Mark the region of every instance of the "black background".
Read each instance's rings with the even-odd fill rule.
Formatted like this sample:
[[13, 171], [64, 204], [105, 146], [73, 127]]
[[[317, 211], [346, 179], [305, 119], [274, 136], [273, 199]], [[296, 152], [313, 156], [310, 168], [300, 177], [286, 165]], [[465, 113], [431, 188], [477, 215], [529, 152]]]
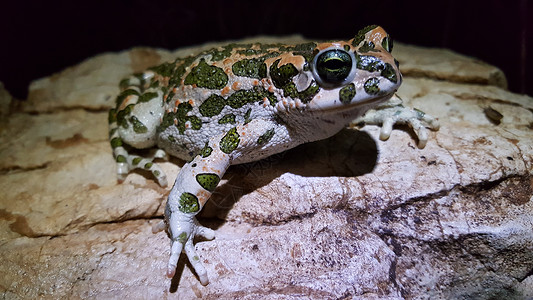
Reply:
[[350, 38], [365, 25], [376, 24], [383, 26], [396, 41], [423, 46], [448, 48], [460, 53], [476, 57], [500, 68], [506, 73], [511, 91], [533, 95], [533, 25], [533, 5], [526, 0], [506, 0], [400, 1], [383, 0], [353, 1], [341, 0], [317, 1], [259, 0], [249, 1], [155, 1], [143, 0], [121, 1], [11, 1], [0, 5], [0, 26], [2, 34], [0, 48], [0, 79], [13, 96], [23, 99], [27, 96], [27, 88], [30, 81], [62, 70], [94, 55], [109, 51], [118, 51], [137, 46], [147, 46], [171, 49], [208, 42], [242, 38], [261, 34], [272, 35], [302, 34], [306, 37], [319, 39]]

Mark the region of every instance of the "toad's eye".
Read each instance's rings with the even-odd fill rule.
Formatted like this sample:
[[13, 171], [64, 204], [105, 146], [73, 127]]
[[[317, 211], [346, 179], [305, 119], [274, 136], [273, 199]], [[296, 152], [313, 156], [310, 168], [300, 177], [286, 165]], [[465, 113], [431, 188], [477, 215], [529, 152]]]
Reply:
[[341, 49], [331, 49], [329, 50], [325, 50], [321, 53], [318, 53], [313, 62], [314, 66], [315, 79], [320, 83], [332, 86], [339, 85], [347, 81], [351, 74], [354, 60], [349, 52]]

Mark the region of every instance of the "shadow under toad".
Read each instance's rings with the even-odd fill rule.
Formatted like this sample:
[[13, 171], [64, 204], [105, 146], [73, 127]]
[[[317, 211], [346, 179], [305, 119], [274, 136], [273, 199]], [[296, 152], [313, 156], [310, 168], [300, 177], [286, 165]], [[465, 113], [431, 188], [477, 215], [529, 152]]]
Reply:
[[289, 173], [304, 177], [356, 177], [372, 172], [377, 163], [378, 153], [376, 141], [367, 133], [363, 131], [345, 129], [331, 138], [301, 145], [297, 147], [255, 162], [231, 166], [226, 173], [223, 180], [204, 207], [202, 213], [198, 216], [206, 226], [215, 229], [221, 226], [230, 210], [241, 197], [268, 184], [285, 173]]
[[195, 278], [199, 281], [199, 279], [193, 267], [184, 253], [181, 253], [177, 264], [176, 271], [175, 275], [172, 277], [171, 282], [169, 289], [169, 293], [174, 293], [178, 291], [179, 285], [180, 280], [182, 277], [183, 272], [185, 268], [185, 265], [194, 274]]

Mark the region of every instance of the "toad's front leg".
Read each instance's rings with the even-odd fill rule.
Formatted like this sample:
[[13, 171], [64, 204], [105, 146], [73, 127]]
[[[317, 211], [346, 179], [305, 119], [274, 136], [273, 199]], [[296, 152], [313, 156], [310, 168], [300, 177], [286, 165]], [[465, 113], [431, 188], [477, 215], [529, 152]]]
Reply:
[[193, 241], [196, 236], [201, 236], [208, 239], [213, 239], [215, 235], [214, 231], [199, 224], [195, 217], [201, 210], [230, 164], [231, 156], [219, 150], [217, 151], [210, 147], [208, 143], [204, 149], [192, 161], [185, 164], [179, 173], [172, 189], [169, 195], [165, 211], [165, 220], [153, 228], [154, 233], [155, 232], [167, 229], [171, 242], [171, 252], [168, 264], [167, 275], [170, 279], [175, 275], [175, 271], [181, 251], [185, 253], [203, 285], [208, 284], [208, 280], [207, 273], [198, 256], [194, 247]]
[[167, 277], [173, 277], [180, 253], [184, 251], [196, 272], [202, 284], [206, 285], [208, 281], [207, 273], [195, 251], [193, 241], [196, 235], [210, 239], [214, 238], [214, 230], [203, 227], [196, 221], [195, 216], [200, 211], [215, 189], [223, 175], [232, 162], [245, 155], [252, 156], [270, 147], [268, 141], [280, 142], [273, 122], [257, 120], [253, 120], [249, 123], [237, 126], [232, 128], [222, 135], [211, 138], [205, 146], [193, 160], [185, 164], [179, 174], [169, 195], [165, 212], [165, 221], [153, 227], [155, 232], [167, 229], [171, 240], [171, 252], [167, 272]]
[[380, 140], [386, 140], [390, 137], [394, 124], [406, 124], [410, 126], [418, 137], [418, 147], [421, 149], [425, 147], [428, 139], [428, 132], [426, 128], [436, 131], [439, 130], [440, 126], [438, 120], [420, 110], [402, 106], [403, 101], [395, 94], [391, 99], [375, 108], [370, 110], [353, 122], [355, 124], [381, 125]]

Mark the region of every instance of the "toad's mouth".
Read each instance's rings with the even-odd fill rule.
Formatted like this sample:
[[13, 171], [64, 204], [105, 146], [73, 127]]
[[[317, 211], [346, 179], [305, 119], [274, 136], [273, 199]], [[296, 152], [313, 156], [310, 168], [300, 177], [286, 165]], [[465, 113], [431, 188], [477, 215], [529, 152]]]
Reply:
[[310, 109], [314, 111], [319, 111], [323, 113], [340, 113], [349, 111], [354, 110], [361, 107], [367, 107], [368, 110], [375, 106], [390, 99], [396, 91], [376, 97], [358, 101], [353, 102], [346, 104], [336, 106], [328, 107], [314, 107]]

